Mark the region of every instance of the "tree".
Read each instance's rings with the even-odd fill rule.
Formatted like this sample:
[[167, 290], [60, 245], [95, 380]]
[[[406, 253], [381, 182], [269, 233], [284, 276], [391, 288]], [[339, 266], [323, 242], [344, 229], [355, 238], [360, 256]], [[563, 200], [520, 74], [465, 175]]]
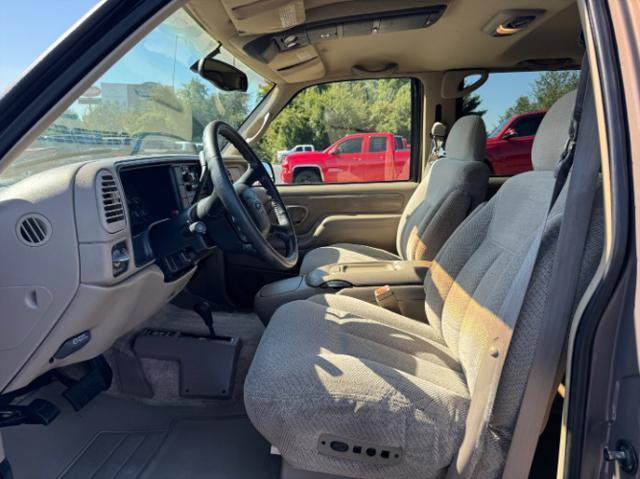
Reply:
[[559, 98], [568, 92], [577, 88], [578, 78], [578, 73], [574, 71], [549, 71], [543, 73], [537, 77], [531, 85], [531, 92], [527, 95], [518, 97], [514, 105], [510, 106], [503, 114], [500, 118], [500, 122], [516, 114], [540, 110], [546, 110], [552, 106]]
[[538, 108], [532, 104], [528, 96], [521, 96], [516, 99], [516, 103], [512, 106], [507, 109], [499, 119], [499, 123], [501, 123], [505, 120], [517, 114], [524, 113], [537, 110]]
[[461, 116], [464, 116], [473, 114], [483, 116], [488, 110], [477, 110], [482, 101], [479, 94], [470, 94], [463, 97], [462, 106]]
[[347, 81], [318, 85], [305, 89], [278, 114], [255, 148], [264, 159], [275, 159], [277, 151], [289, 149], [298, 144], [313, 144], [316, 149], [323, 149], [347, 134], [362, 132], [389, 132], [409, 138], [411, 133], [411, 83], [401, 79], [384, 79], [380, 80]]

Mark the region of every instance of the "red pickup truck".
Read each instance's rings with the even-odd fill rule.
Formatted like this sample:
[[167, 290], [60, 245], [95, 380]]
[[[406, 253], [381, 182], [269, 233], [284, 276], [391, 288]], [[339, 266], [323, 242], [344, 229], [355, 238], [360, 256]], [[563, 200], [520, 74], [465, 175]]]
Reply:
[[405, 180], [409, 179], [410, 147], [405, 138], [386, 132], [350, 134], [340, 139], [323, 151], [293, 153], [284, 157], [280, 174], [282, 183], [316, 183], [320, 182], [331, 183], [366, 182]]
[[505, 120], [489, 134], [486, 144], [486, 156], [493, 175], [500, 176], [510, 176], [532, 169], [531, 158], [531, 151], [534, 138], [541, 121], [546, 111], [533, 112], [515, 115]]

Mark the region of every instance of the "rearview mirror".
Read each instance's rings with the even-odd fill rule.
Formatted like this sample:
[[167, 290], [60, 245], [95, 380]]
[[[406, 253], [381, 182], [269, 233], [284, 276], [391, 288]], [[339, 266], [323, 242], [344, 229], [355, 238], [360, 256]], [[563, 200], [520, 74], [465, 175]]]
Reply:
[[517, 136], [517, 133], [515, 129], [512, 128], [508, 128], [502, 136], [503, 137], [501, 138], [506, 140], [511, 138]]
[[215, 59], [210, 56], [206, 56], [197, 61], [195, 71], [202, 77], [214, 84], [217, 87], [225, 91], [239, 91], [246, 92], [248, 87], [248, 79], [246, 74], [234, 66], [220, 60]]

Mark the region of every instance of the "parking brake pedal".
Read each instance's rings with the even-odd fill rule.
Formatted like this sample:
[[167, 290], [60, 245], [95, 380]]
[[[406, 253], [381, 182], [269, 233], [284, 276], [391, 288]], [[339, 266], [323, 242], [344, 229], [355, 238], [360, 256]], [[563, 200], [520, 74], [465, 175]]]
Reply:
[[59, 380], [68, 387], [62, 394], [76, 411], [80, 410], [101, 392], [108, 389], [111, 386], [113, 374], [111, 369], [105, 359], [101, 355], [85, 363], [89, 368], [89, 372], [78, 380], [74, 380], [67, 377], [58, 377]]
[[36, 399], [27, 405], [5, 405], [0, 408], [0, 428], [20, 425], [25, 424], [31, 424], [48, 425], [58, 416], [60, 411], [55, 405], [48, 401], [41, 399]]

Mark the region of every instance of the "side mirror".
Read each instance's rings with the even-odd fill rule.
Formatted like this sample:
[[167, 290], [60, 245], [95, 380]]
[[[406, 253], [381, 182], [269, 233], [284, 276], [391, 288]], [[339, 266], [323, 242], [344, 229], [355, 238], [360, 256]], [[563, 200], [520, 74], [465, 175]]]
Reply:
[[516, 136], [517, 136], [517, 132], [515, 129], [511, 128], [510, 128], [505, 131], [506, 132], [502, 135], [502, 139], [507, 140]]
[[274, 183], [275, 185], [276, 181], [276, 178], [275, 171], [272, 164], [269, 162], [265, 160], [261, 160], [261, 162], [263, 166]]
[[210, 56], [205, 56], [196, 62], [190, 69], [196, 71], [199, 75], [212, 83], [217, 87], [225, 91], [239, 91], [246, 92], [248, 87], [248, 78], [246, 74], [234, 66], [222, 61], [215, 59]]

